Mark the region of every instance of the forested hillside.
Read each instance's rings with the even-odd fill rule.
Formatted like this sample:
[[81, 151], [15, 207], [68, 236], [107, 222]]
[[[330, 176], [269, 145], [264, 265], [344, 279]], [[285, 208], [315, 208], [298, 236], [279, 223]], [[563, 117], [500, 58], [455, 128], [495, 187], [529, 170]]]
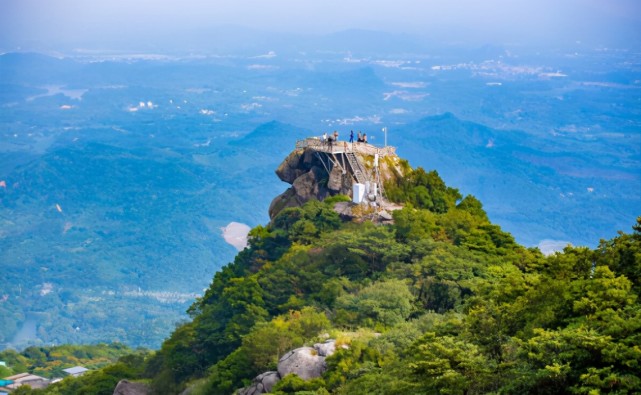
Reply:
[[[338, 131], [342, 142], [360, 131], [375, 145], [391, 144], [414, 164], [437, 170], [444, 181], [481, 200], [488, 215], [523, 246], [538, 246], [545, 252], [561, 249], [568, 243], [596, 248], [599, 238], [613, 238], [619, 229], [628, 229], [641, 204], [641, 123], [639, 50], [608, 51], [576, 44], [577, 56], [566, 56], [565, 50], [498, 47], [487, 48], [425, 47], [378, 32], [351, 32], [323, 38], [321, 42], [293, 44], [256, 36], [270, 45], [249, 51], [243, 45], [200, 56], [184, 53], [149, 57], [132, 54], [46, 52], [53, 56], [6, 48], [0, 56], [0, 246], [3, 274], [0, 296], [0, 349], [59, 344], [123, 343], [131, 347], [159, 348], [178, 322], [190, 318], [184, 313], [196, 296], [201, 296], [215, 273], [238, 252], [221, 237], [221, 229], [234, 221], [253, 227], [270, 221], [268, 206], [283, 188], [272, 172], [299, 139]], [[257, 46], [255, 39], [242, 41]]]
[[[407, 169], [405, 176], [385, 186], [389, 197], [406, 205], [393, 213], [394, 225], [380, 225], [367, 221], [342, 219], [332, 208], [340, 196], [281, 211], [270, 224], [252, 229], [250, 246], [216, 274], [206, 293], [188, 309], [192, 319], [178, 327], [157, 352], [146, 359], [143, 367], [129, 370], [127, 378], [147, 379], [156, 394], [175, 394], [190, 386], [193, 394], [229, 394], [249, 384], [256, 375], [275, 368], [279, 358], [289, 350], [330, 338], [336, 339], [337, 352], [326, 359], [327, 369], [321, 377], [307, 382], [289, 375], [275, 385], [273, 393], [338, 394], [374, 394], [447, 393], [452, 394], [523, 393], [638, 393], [641, 389], [641, 305], [637, 297], [641, 288], [641, 216], [630, 233], [621, 233], [612, 240], [602, 241], [598, 248], [570, 247], [546, 258], [536, 248], [524, 248], [498, 226], [490, 222], [479, 201], [445, 185], [436, 172]], [[46, 393], [74, 393], [70, 381], [47, 388]]]

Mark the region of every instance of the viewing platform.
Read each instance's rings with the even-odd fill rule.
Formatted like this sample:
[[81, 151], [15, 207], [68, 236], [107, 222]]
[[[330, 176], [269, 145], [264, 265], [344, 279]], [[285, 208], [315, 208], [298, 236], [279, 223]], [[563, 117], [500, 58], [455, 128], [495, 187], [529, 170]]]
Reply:
[[338, 154], [357, 153], [363, 155], [373, 155], [378, 154], [379, 157], [392, 156], [396, 156], [396, 148], [391, 146], [379, 147], [363, 142], [356, 142], [350, 143], [346, 141], [327, 142], [317, 137], [310, 137], [296, 142], [296, 149], [301, 149], [310, 148], [316, 151], [333, 154]]
[[366, 142], [328, 141], [321, 137], [309, 137], [296, 141], [295, 148], [278, 167], [276, 173], [281, 180], [292, 185], [289, 189], [274, 199], [270, 207], [269, 216], [273, 219], [286, 207], [299, 207], [310, 200], [322, 201], [331, 196], [341, 195], [350, 198], [351, 202], [341, 201], [341, 208], [334, 207], [340, 215], [346, 218], [361, 217], [372, 215], [383, 222], [393, 220], [389, 212], [401, 207], [389, 201], [385, 194], [385, 189], [395, 181], [402, 173], [395, 147], [389, 146], [379, 147]]

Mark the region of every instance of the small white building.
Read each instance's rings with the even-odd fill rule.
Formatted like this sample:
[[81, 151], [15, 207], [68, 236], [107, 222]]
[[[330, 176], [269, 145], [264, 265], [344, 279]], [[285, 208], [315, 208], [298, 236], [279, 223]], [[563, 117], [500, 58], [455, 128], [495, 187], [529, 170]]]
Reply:
[[353, 186], [353, 203], [360, 204], [364, 199], [366, 191], [366, 187], [364, 184], [358, 183], [354, 183]]
[[7, 377], [6, 376], [3, 380], [12, 382], [10, 384], [6, 384], [2, 390], [6, 389], [8, 393], [18, 388], [23, 385], [29, 385], [33, 389], [39, 389], [44, 388], [48, 386], [51, 381], [43, 377], [32, 374], [27, 372]]
[[90, 370], [86, 368], [81, 366], [76, 366], [71, 368], [65, 369], [63, 370], [64, 372], [71, 376], [77, 377], [82, 375], [88, 371]]

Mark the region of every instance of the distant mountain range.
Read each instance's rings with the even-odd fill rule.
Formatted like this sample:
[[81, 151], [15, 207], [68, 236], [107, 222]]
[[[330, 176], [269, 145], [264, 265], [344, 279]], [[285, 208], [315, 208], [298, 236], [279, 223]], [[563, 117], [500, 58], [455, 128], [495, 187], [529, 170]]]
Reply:
[[574, 151], [572, 146], [577, 143], [574, 136], [551, 136], [547, 138], [536, 138], [520, 131], [498, 130], [471, 122], [463, 121], [448, 113], [440, 116], [428, 117], [398, 130], [392, 140], [412, 163], [418, 163], [429, 169], [436, 168], [448, 184], [457, 186], [467, 193], [472, 193], [485, 203], [489, 216], [527, 245], [535, 245], [545, 238], [561, 240], [580, 245], [594, 245], [605, 234], [615, 235], [625, 217], [629, 218], [638, 209], [639, 199], [633, 191], [633, 187], [641, 185], [641, 169], [635, 155], [631, 151], [626, 161], [617, 158], [625, 149], [625, 140], [621, 141], [621, 149], [616, 155], [606, 149], [612, 143], [605, 139], [595, 139], [581, 151]]

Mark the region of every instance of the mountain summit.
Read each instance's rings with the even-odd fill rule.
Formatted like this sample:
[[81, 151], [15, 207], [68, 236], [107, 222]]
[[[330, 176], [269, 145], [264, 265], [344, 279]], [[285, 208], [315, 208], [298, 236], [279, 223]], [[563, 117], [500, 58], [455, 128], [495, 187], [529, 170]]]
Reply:
[[321, 201], [328, 197], [340, 194], [354, 198], [355, 186], [362, 185], [363, 190], [368, 194], [366, 201], [373, 206], [384, 207], [389, 205], [382, 192], [383, 184], [401, 175], [400, 160], [392, 146], [379, 147], [363, 142], [350, 142], [341, 141], [331, 142], [316, 138], [308, 138], [297, 142], [295, 150], [291, 152], [279, 166], [276, 171], [278, 177], [292, 186], [272, 201], [269, 211], [270, 219], [275, 217], [286, 207], [299, 207], [313, 199]]

